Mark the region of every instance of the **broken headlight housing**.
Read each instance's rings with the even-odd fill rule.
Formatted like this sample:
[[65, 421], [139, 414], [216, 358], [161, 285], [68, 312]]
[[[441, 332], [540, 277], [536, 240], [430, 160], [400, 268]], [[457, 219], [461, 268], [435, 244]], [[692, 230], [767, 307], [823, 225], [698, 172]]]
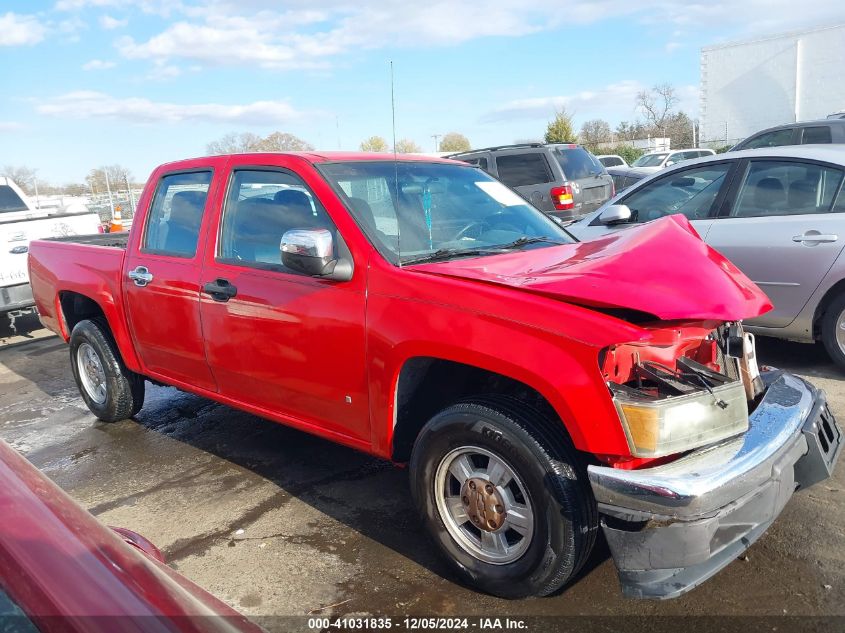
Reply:
[[632, 455], [636, 457], [653, 458], [680, 453], [725, 439], [747, 431], [749, 424], [748, 402], [743, 382], [713, 371], [687, 358], [679, 358], [675, 369], [671, 369], [659, 364], [646, 362], [638, 364], [635, 370], [637, 377], [635, 385], [610, 383], [610, 388]]

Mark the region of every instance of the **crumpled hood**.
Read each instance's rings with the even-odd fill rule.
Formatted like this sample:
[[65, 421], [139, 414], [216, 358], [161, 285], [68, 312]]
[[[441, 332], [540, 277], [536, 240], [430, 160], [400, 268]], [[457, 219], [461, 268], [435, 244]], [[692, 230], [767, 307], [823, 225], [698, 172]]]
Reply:
[[673, 215], [637, 227], [621, 230], [595, 240], [572, 244], [512, 252], [506, 254], [418, 265], [411, 267], [416, 271], [507, 286], [584, 306], [631, 309], [655, 315], [663, 320], [712, 320], [729, 321], [757, 317], [773, 307], [765, 294], [733, 264], [701, 240], [686, 218], [680, 215]]

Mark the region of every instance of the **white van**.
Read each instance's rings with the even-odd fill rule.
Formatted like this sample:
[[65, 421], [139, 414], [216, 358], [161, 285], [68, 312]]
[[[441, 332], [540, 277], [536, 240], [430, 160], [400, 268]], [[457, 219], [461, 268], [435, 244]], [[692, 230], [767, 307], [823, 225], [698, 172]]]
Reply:
[[24, 192], [9, 178], [0, 176], [0, 314], [8, 316], [13, 331], [16, 318], [34, 310], [34, 303], [29, 282], [27, 264], [29, 245], [31, 240], [74, 235], [96, 234], [102, 230], [98, 214], [89, 211], [84, 205], [76, 204], [63, 209], [56, 208], [38, 209], [33, 206]]

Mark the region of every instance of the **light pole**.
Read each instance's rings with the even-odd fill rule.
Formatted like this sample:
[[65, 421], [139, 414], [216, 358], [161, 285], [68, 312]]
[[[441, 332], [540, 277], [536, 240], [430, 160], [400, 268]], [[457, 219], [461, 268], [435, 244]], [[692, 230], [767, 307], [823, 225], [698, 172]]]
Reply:
[[435, 152], [439, 152], [439, 144], [438, 139], [444, 135], [440, 134], [434, 134], [430, 136], [434, 139], [435, 143]]

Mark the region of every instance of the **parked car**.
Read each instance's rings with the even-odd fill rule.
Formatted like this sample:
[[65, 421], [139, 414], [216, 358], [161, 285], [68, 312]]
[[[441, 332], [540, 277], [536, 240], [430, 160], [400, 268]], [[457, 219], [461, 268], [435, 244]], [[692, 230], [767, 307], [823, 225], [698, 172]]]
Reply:
[[662, 152], [652, 152], [643, 155], [634, 162], [631, 166], [644, 172], [651, 172], [652, 173], [681, 162], [705, 156], [710, 156], [715, 155], [715, 151], [711, 149], [684, 149]]
[[34, 302], [28, 281], [27, 268], [27, 256], [30, 240], [47, 237], [97, 233], [100, 227], [99, 217], [82, 206], [63, 209], [54, 208], [44, 209], [36, 208], [26, 195], [12, 179], [0, 175], [0, 315], [7, 317], [13, 330], [17, 318], [34, 310]]
[[104, 526], [7, 444], [0, 439], [0, 630], [13, 632], [109, 633], [113, 631], [248, 632], [259, 633], [260, 629], [230, 607], [167, 566], [159, 550], [145, 538], [129, 530]]
[[143, 406], [145, 379], [177, 387], [410, 467], [411, 494], [422, 521], [457, 575], [484, 591], [511, 598], [550, 594], [572, 579], [590, 555], [600, 524], [606, 536], [626, 595], [654, 598], [678, 597], [731, 562], [764, 532], [796, 489], [827, 478], [841, 449], [840, 430], [825, 404], [824, 393], [786, 372], [757, 370], [752, 337], [738, 322], [767, 312], [770, 302], [733, 264], [705, 244], [680, 215], [591, 242], [576, 243], [564, 229], [484, 171], [464, 163], [422, 156], [330, 153], [220, 155], [165, 164], [155, 170], [144, 189], [129, 236], [34, 241], [30, 256], [31, 279], [42, 322], [69, 343], [71, 367], [83, 400], [99, 419], [109, 422], [133, 415]]
[[618, 155], [595, 155], [599, 162], [607, 168], [614, 167], [620, 167], [627, 168], [628, 164], [625, 159]]
[[552, 216], [565, 221], [580, 217], [599, 207], [614, 194], [613, 183], [602, 164], [587, 149], [575, 144], [532, 144], [499, 146], [451, 155], [450, 158], [477, 165], [516, 191], [534, 206]]
[[[732, 152], [681, 165], [641, 182], [617, 196], [607, 206], [566, 228], [581, 239], [592, 239], [674, 213], [683, 213], [706, 242], [729, 258], [768, 294], [775, 309], [747, 322], [748, 329], [759, 334], [810, 343], [821, 339], [832, 359], [845, 370], [845, 215], [845, 193], [840, 192], [845, 166], [845, 148], [831, 146], [770, 148]], [[613, 217], [622, 206], [630, 210], [630, 218]]]
[[635, 183], [651, 175], [653, 171], [645, 171], [637, 168], [625, 167], [610, 167], [606, 170], [613, 180], [615, 190], [618, 194]]
[[814, 144], [845, 144], [845, 118], [841, 118], [836, 115], [831, 115], [825, 119], [786, 124], [768, 128], [754, 134], [732, 147], [730, 151], [791, 145]]

